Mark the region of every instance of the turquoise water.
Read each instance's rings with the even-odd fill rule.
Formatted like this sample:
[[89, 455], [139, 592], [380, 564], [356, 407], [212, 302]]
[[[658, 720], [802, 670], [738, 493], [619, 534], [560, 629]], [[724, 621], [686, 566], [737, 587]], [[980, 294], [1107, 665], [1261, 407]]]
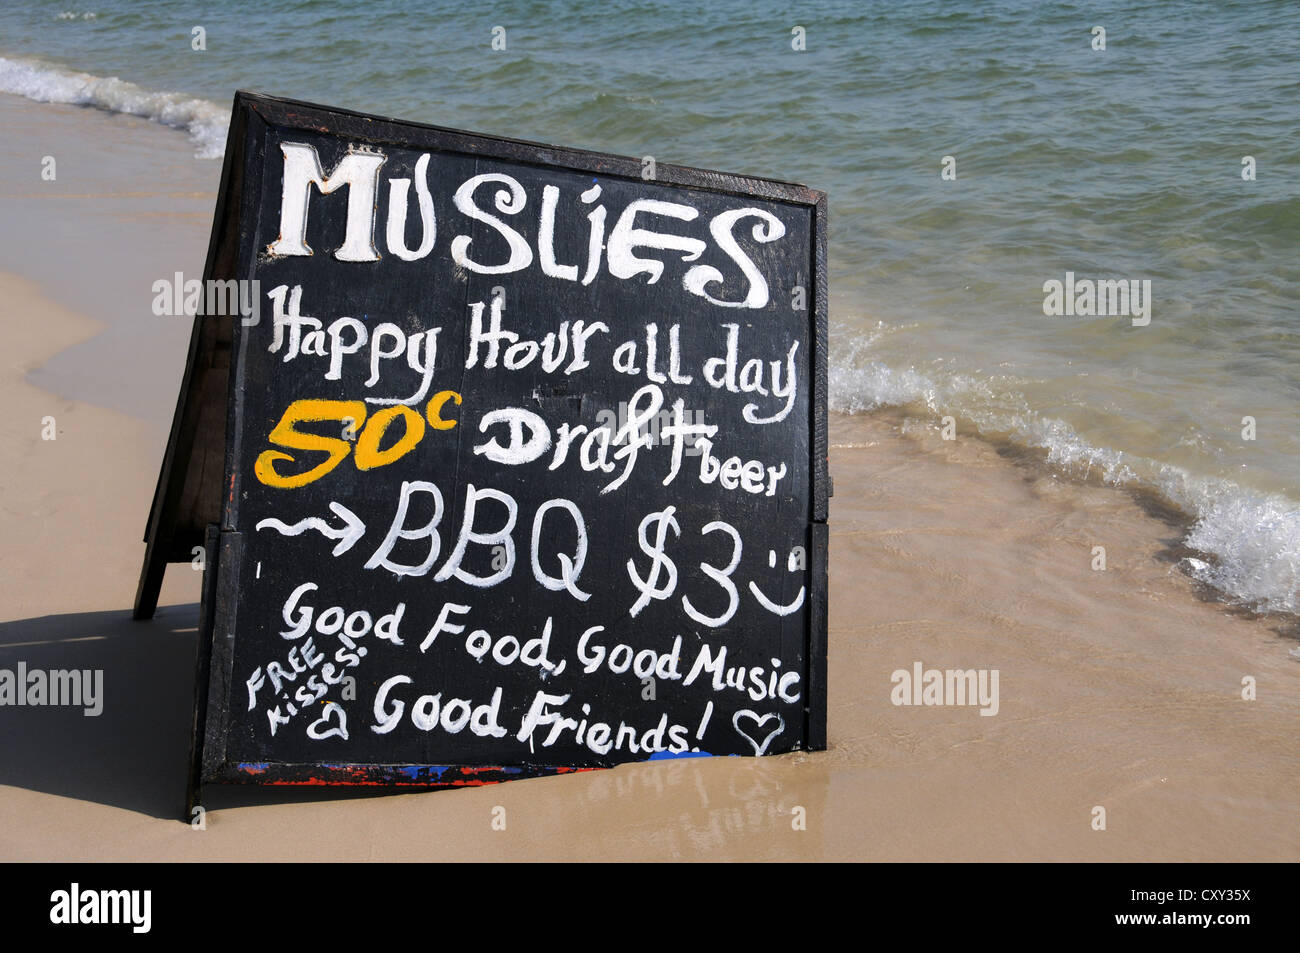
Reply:
[[[1300, 161], [1300, 3], [963, 4], [917, 3], [728, 4], [610, 3], [501, 3], [482, 8], [443, 3], [108, 3], [59, 4], [0, 8], [0, 91], [148, 116], [191, 135], [197, 156], [219, 156], [230, 97], [238, 87], [479, 131], [799, 181], [830, 192], [833, 407], [852, 413], [899, 405], [937, 425], [950, 414], [960, 427], [1037, 448], [1066, 474], [1154, 488], [1197, 520], [1187, 542], [1206, 555], [1189, 569], [1236, 601], [1289, 612], [1300, 608]], [[1136, 328], [1128, 316], [1046, 316], [1043, 285], [1069, 271], [1081, 278], [1151, 281], [1150, 325]], [[191, 50], [191, 28], [206, 29], [206, 51]], [[791, 49], [794, 26], [806, 30], [806, 51]], [[505, 27], [505, 50], [492, 50], [493, 26]], [[956, 179], [940, 178], [945, 155], [955, 159]], [[1106, 28], [1106, 50], [1093, 50], [1095, 25]], [[1255, 158], [1256, 180], [1242, 179], [1244, 156]], [[1255, 440], [1242, 439], [1244, 417], [1254, 418]]]

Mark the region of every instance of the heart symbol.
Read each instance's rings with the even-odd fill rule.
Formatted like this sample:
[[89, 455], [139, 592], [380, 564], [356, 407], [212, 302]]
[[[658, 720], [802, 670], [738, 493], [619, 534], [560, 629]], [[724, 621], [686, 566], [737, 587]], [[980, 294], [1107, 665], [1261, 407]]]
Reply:
[[[785, 727], [784, 719], [777, 713], [769, 713], [760, 717], [755, 711], [746, 709], [737, 711], [733, 717], [733, 726], [739, 734], [749, 742], [753, 748], [756, 756], [762, 756], [766, 751], [771, 741], [783, 731]], [[775, 719], [776, 725], [760, 742], [756, 741], [754, 736], [741, 727], [741, 721], [746, 718], [754, 722], [756, 731], [761, 731], [762, 727], [770, 720]]]
[[[308, 737], [318, 741], [334, 736], [338, 736], [345, 740], [348, 740], [346, 711], [335, 702], [327, 702], [324, 706], [321, 716], [314, 722], [310, 724], [307, 730]], [[321, 731], [321, 726], [328, 724], [336, 712], [338, 716], [336, 726]]]

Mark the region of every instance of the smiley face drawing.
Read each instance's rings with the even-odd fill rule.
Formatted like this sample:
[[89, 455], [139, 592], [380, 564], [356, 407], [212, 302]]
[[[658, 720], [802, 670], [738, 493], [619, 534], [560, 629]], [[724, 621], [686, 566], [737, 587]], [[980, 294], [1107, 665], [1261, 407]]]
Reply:
[[[802, 607], [805, 597], [805, 587], [801, 585], [795, 599], [785, 606], [769, 599], [752, 579], [749, 583], [750, 590], [761, 605], [769, 611], [779, 616], [791, 615]], [[806, 565], [803, 546], [796, 546], [790, 552], [787, 559], [787, 571], [792, 572], [804, 571]], [[769, 568], [776, 568], [777, 562], [776, 550], [769, 550]]]

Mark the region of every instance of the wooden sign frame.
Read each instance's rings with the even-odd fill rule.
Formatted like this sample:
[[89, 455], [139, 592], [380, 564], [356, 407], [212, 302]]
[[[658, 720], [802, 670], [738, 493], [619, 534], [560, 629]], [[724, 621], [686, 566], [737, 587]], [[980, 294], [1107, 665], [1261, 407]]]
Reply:
[[[244, 370], [239, 359], [239, 329], [233, 316], [195, 317], [185, 372], [145, 534], [146, 550], [134, 610], [136, 619], [149, 619], [155, 611], [166, 563], [205, 558], [188, 809], [198, 802], [203, 783], [326, 784], [456, 787], [593, 768], [551, 764], [487, 765], [244, 763], [227, 759], [224, 746], [235, 635], [231, 621], [239, 605], [235, 568], [240, 560], [240, 534], [233, 522], [237, 443], [244, 406]], [[389, 119], [240, 91], [235, 99], [203, 280], [241, 279], [255, 273], [257, 204], [262, 191], [261, 162], [269, 128], [338, 135], [354, 142], [459, 154], [630, 180], [643, 178], [641, 159], [467, 133], [453, 129]], [[811, 212], [812, 234], [808, 272], [813, 278], [807, 309], [811, 354], [809, 465], [811, 493], [808, 618], [804, 679], [802, 747], [813, 751], [826, 747], [827, 586], [827, 515], [830, 486], [827, 470], [827, 202], [825, 194], [799, 185], [659, 163], [655, 172], [655, 184], [804, 206]]]

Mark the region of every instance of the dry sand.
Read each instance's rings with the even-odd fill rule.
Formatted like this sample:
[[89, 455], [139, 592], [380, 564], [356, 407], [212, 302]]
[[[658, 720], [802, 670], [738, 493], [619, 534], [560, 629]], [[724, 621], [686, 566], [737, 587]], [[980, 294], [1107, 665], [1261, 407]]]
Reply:
[[[3, 525], [0, 529], [0, 668], [103, 668], [106, 702], [99, 718], [52, 708], [0, 708], [0, 859], [365, 860], [601, 859], [1162, 860], [1300, 860], [1300, 694], [1294, 623], [1239, 614], [1207, 598], [1177, 567], [1177, 525], [1157, 507], [1110, 488], [1073, 485], [967, 434], [945, 443], [929, 425], [890, 414], [832, 420], [829, 751], [758, 759], [678, 760], [472, 789], [382, 796], [346, 792], [209, 788], [206, 831], [178, 823], [185, 778], [200, 574], [183, 565], [170, 566], [158, 616], [145, 624], [130, 619], [145, 522], [183, 357], [184, 334], [159, 329], [135, 277], [128, 292], [102, 291], [101, 325], [69, 308], [72, 296], [37, 255], [16, 252], [27, 223], [72, 259], [78, 284], [130, 273], [140, 280], [200, 269], [211, 203], [215, 164], [194, 163], [179, 135], [139, 123], [0, 97], [0, 197], [5, 233], [0, 276]], [[143, 165], [114, 162], [112, 180], [82, 194], [72, 185], [57, 200], [65, 230], [93, 218], [105, 234], [92, 257], [73, 233], [29, 220], [43, 208], [38, 182], [16, 189], [51, 138], [75, 163], [124, 135], [118, 156], [152, 155]], [[988, 718], [972, 707], [895, 707], [890, 674], [920, 661], [927, 667], [999, 669], [1000, 710]], [[117, 339], [122, 386], [94, 404], [167, 408], [137, 416], [54, 396], [32, 381], [72, 394], [71, 374], [94, 394], [96, 340]], [[1092, 571], [1092, 546], [1107, 547], [1107, 571]], [[1242, 677], [1256, 679], [1258, 699], [1242, 700]], [[45, 416], [56, 418], [57, 440], [40, 439]], [[1091, 827], [1096, 806], [1106, 808], [1106, 831]], [[506, 808], [506, 830], [491, 827], [496, 806]], [[794, 808], [805, 808], [806, 830], [792, 829]]]

